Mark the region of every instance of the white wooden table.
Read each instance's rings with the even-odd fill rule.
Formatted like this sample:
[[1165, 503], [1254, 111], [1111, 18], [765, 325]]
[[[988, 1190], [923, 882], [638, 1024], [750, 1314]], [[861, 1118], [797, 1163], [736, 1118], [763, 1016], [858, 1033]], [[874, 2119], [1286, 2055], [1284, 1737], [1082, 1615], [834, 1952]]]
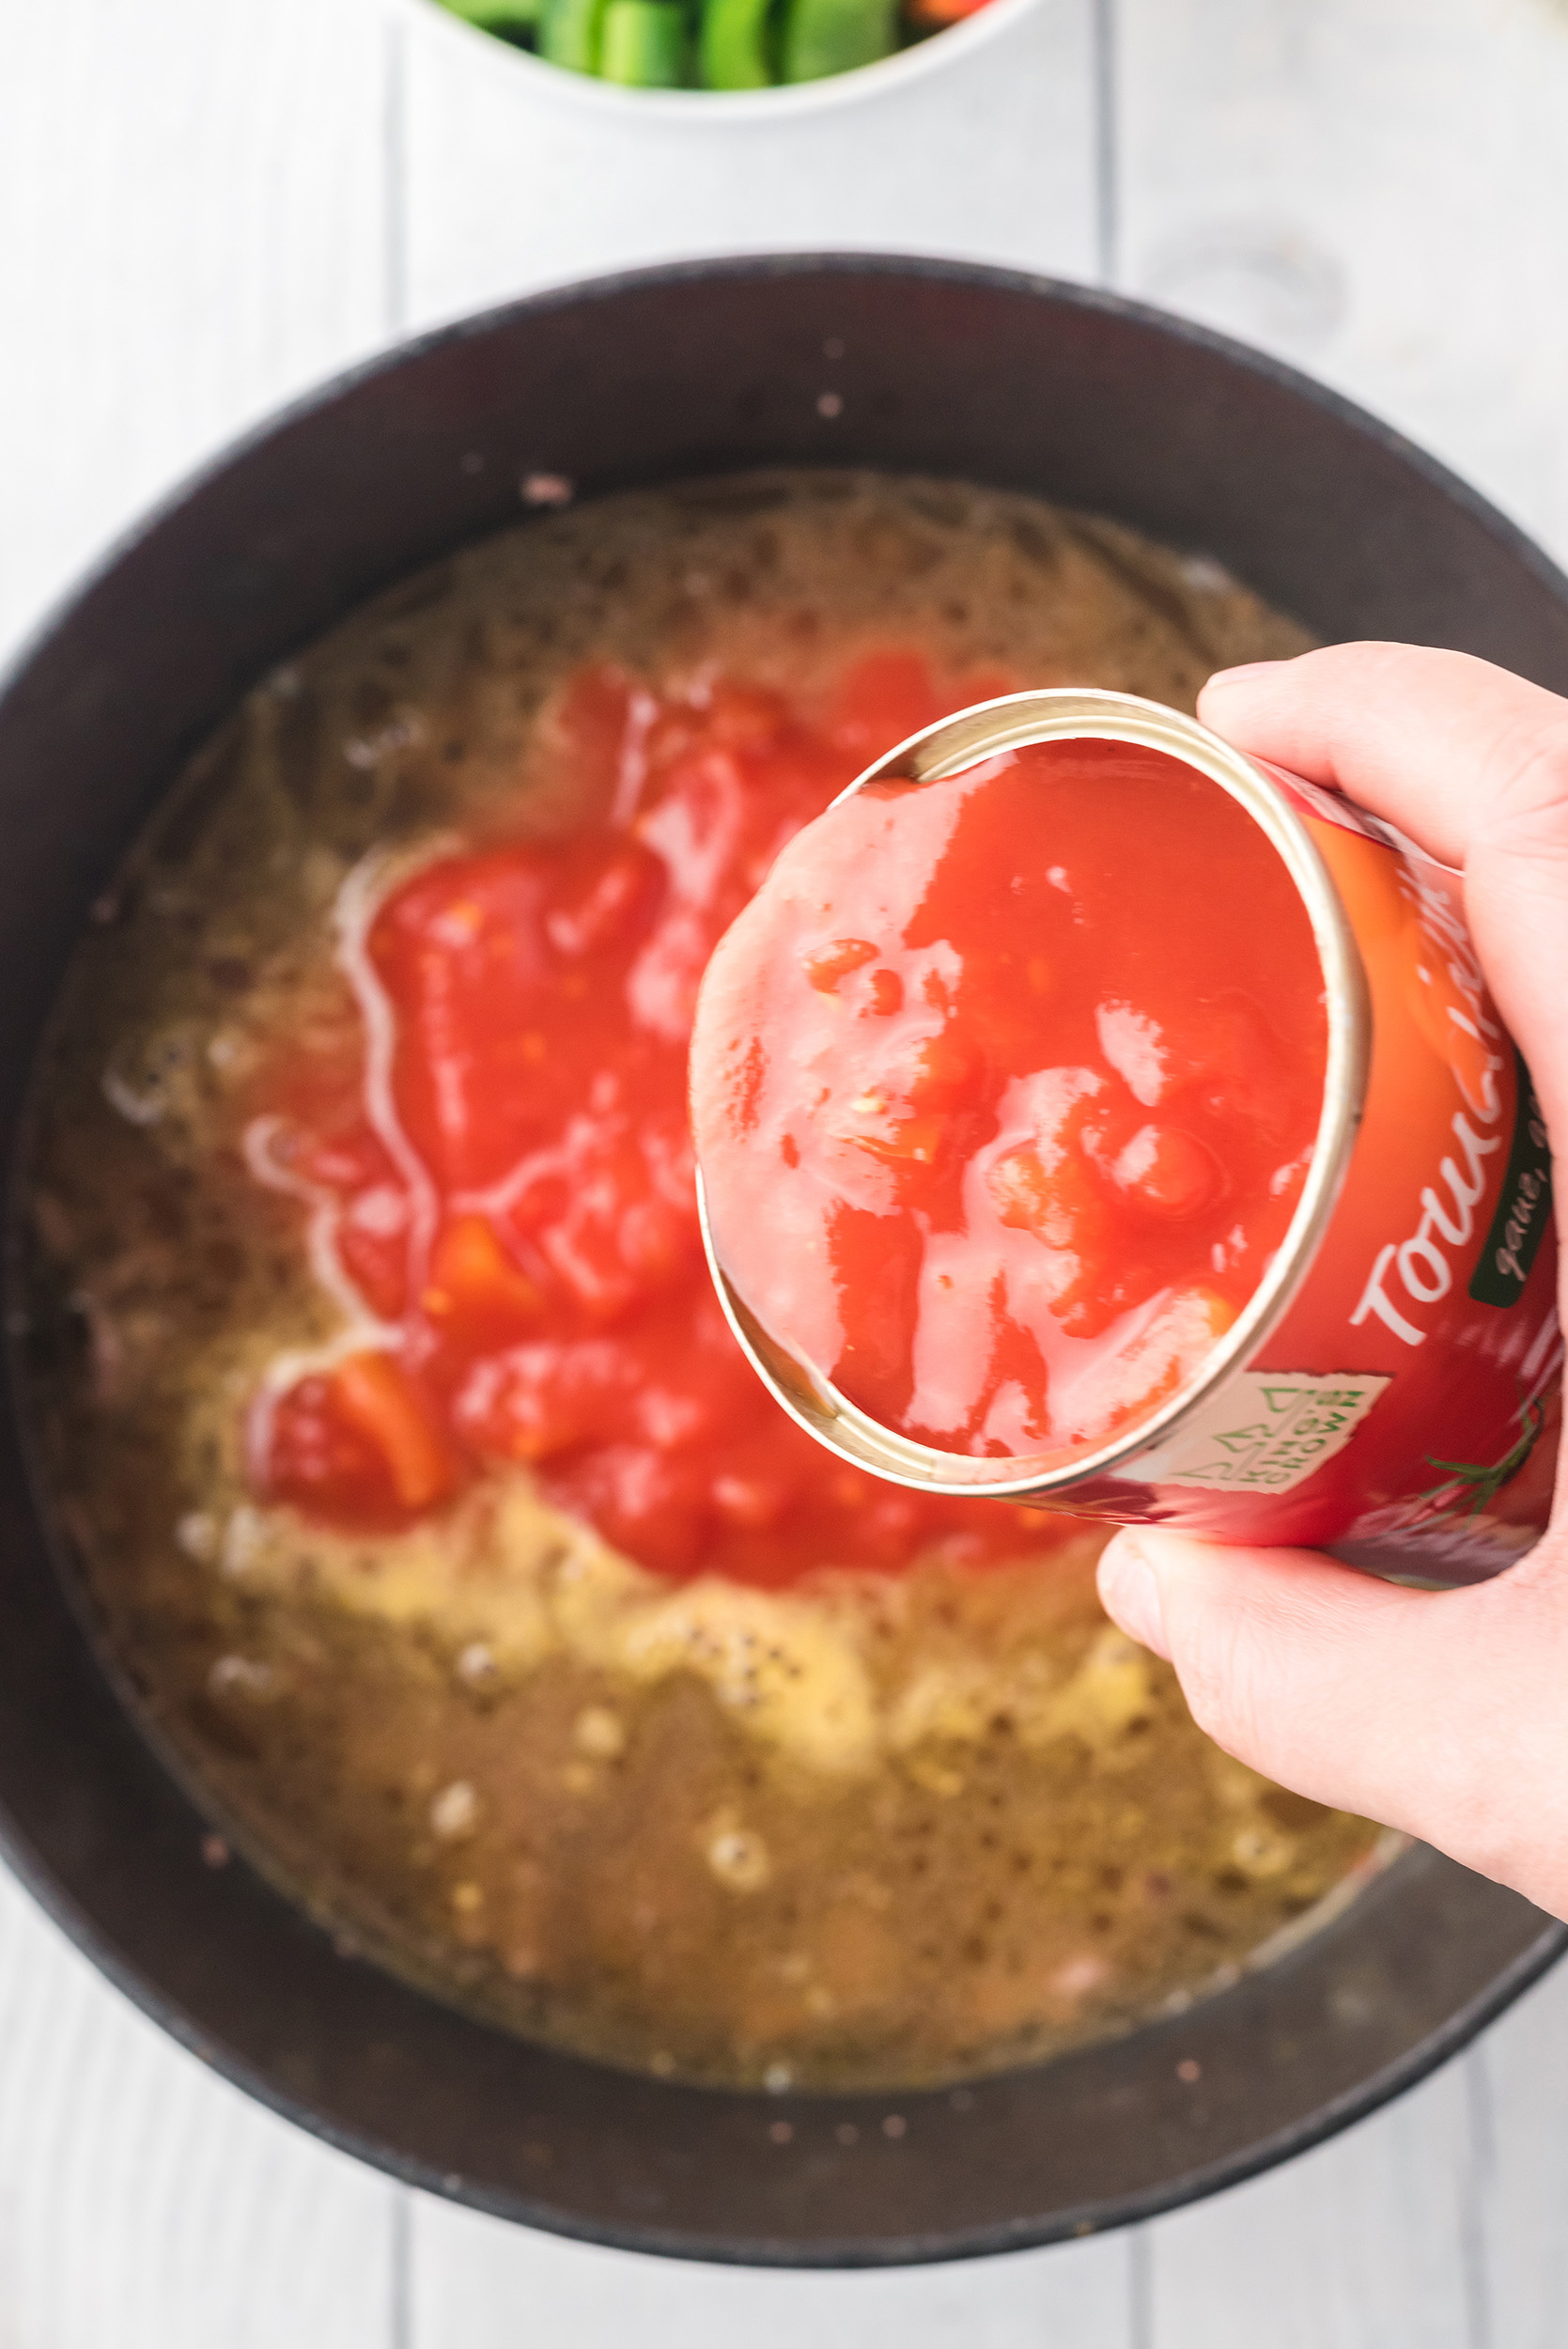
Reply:
[[[878, 244], [1015, 261], [1115, 284], [1210, 319], [1307, 366], [1412, 432], [1568, 557], [1568, 0], [1053, 0], [945, 75], [737, 148], [697, 128], [605, 161], [582, 110], [539, 112], [528, 74], [413, 0], [0, 1], [0, 643], [8, 644], [148, 500], [282, 398], [395, 336], [482, 302], [612, 263], [747, 245]], [[257, 2109], [171, 2045], [93, 1974], [16, 1886], [0, 1874], [0, 2349], [713, 2349], [737, 2333], [750, 2347], [1035, 2349], [1561, 2349], [1568, 2341], [1568, 1972], [1540, 1987], [1473, 2051], [1399, 2106], [1283, 2171], [1144, 2229], [1038, 2255], [890, 2276], [777, 2276], [683, 2267], [553, 2242], [406, 2193]]]

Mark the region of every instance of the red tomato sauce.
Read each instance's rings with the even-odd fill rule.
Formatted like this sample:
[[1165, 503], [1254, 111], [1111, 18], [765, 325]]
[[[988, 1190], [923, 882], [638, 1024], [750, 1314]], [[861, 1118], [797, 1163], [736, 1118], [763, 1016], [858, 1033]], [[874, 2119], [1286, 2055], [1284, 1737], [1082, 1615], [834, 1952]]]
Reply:
[[250, 1455], [257, 1492], [344, 1530], [396, 1530], [447, 1503], [487, 1468], [525, 1465], [549, 1496], [645, 1565], [677, 1578], [708, 1571], [771, 1585], [819, 1564], [898, 1568], [939, 1544], [977, 1562], [1051, 1545], [1058, 1530], [996, 1503], [917, 1497], [841, 1467], [778, 1411], [732, 1341], [701, 1255], [686, 1100], [686, 1055], [697, 985], [711, 950], [786, 841], [871, 760], [908, 733], [1009, 681], [974, 677], [942, 694], [918, 658], [891, 654], [862, 662], [826, 707], [806, 712], [777, 693], [722, 677], [686, 696], [659, 696], [609, 669], [576, 677], [545, 729], [586, 821], [567, 840], [506, 842], [440, 855], [344, 922], [344, 957], [364, 1017], [361, 1058], [328, 1084], [284, 1047], [259, 1087], [247, 1143], [256, 1172], [310, 1205], [313, 1261], [363, 1330], [253, 1409]]
[[1282, 1239], [1302, 1190], [1321, 1108], [1327, 1036], [1321, 973], [1304, 905], [1268, 838], [1222, 790], [1169, 755], [1110, 741], [1040, 743], [938, 785], [873, 786], [829, 813], [780, 858], [766, 887], [719, 950], [705, 986], [691, 1060], [696, 1133], [717, 1249], [739, 1293], [772, 1335], [885, 1425], [955, 1453], [1001, 1456], [1092, 1447], [1154, 1408], [1187, 1381], [1252, 1296]]

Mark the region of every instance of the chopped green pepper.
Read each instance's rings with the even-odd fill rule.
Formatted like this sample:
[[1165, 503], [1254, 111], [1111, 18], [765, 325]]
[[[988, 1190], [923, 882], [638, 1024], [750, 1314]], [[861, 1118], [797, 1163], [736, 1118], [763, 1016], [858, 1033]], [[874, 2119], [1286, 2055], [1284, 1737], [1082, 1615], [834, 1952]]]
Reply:
[[785, 19], [782, 79], [789, 84], [827, 77], [868, 64], [891, 54], [898, 45], [897, 19], [898, 0], [791, 0]]
[[600, 73], [605, 80], [633, 87], [679, 87], [684, 76], [687, 39], [684, 9], [676, 0], [608, 0], [604, 17]]
[[539, 30], [539, 54], [552, 64], [592, 75], [599, 70], [604, 0], [544, 0]]
[[515, 39], [536, 31], [542, 15], [544, 0], [443, 0], [449, 10], [486, 31], [503, 38]]
[[771, 0], [704, 0], [699, 37], [700, 79], [704, 87], [720, 91], [769, 86], [774, 79], [768, 45], [768, 21]]

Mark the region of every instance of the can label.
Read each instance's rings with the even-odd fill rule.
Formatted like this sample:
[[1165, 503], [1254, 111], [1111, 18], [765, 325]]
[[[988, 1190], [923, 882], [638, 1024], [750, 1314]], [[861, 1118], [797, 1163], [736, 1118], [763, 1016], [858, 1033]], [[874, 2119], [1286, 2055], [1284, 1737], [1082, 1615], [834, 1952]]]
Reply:
[[1371, 1055], [1366, 1098], [1338, 1201], [1295, 1300], [1250, 1361], [1129, 1469], [1151, 1491], [1152, 1514], [1219, 1538], [1324, 1547], [1358, 1564], [1450, 1582], [1483, 1579], [1524, 1554], [1545, 1527], [1552, 1496], [1562, 1347], [1557, 1315], [1549, 1143], [1529, 1071], [1493, 1006], [1465, 921], [1459, 877], [1432, 863], [1408, 842], [1330, 795], [1270, 770], [1317, 844], [1358, 942], [1369, 991]]
[[1498, 1205], [1468, 1289], [1471, 1299], [1497, 1307], [1510, 1307], [1521, 1298], [1552, 1217], [1551, 1158], [1548, 1138], [1529, 1075], [1521, 1055], [1516, 1052], [1517, 1099], [1514, 1140]]
[[1265, 1372], [1239, 1372], [1190, 1416], [1171, 1444], [1142, 1456], [1140, 1471], [1162, 1486], [1278, 1495], [1294, 1490], [1343, 1449], [1392, 1380], [1384, 1375]]

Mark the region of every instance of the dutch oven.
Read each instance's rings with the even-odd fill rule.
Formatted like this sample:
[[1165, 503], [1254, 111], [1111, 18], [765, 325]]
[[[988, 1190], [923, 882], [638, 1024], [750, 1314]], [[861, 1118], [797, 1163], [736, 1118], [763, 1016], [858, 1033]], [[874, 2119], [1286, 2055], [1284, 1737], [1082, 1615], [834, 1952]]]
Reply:
[[[0, 696], [0, 1138], [12, 1174], [31, 1065], [76, 936], [133, 836], [193, 748], [262, 674], [391, 582], [524, 514], [529, 478], [564, 477], [581, 497], [759, 466], [837, 463], [958, 477], [1087, 508], [1218, 560], [1323, 639], [1378, 635], [1463, 647], [1568, 692], [1568, 584], [1520, 535], [1435, 463], [1324, 389], [1210, 334], [1108, 295], [980, 268], [902, 258], [789, 257], [644, 271], [525, 300], [426, 336], [343, 378], [250, 438], [166, 504], [43, 629]], [[201, 1811], [155, 1754], [105, 1661], [28, 1470], [11, 1360], [0, 1416], [0, 1838], [14, 1867], [94, 1961], [182, 2043], [289, 2118], [412, 2183], [530, 2224], [644, 2250], [763, 2264], [875, 2264], [985, 2253], [1091, 2232], [1170, 2207], [1288, 2157], [1408, 2086], [1465, 2043], [1560, 1953], [1565, 1932], [1517, 1897], [1424, 1849], [1410, 1849], [1304, 1946], [1181, 2015], [1029, 2069], [898, 2097], [731, 2093], [636, 2077], [505, 2036], [349, 1954], [242, 1862], [207, 1865]]]

